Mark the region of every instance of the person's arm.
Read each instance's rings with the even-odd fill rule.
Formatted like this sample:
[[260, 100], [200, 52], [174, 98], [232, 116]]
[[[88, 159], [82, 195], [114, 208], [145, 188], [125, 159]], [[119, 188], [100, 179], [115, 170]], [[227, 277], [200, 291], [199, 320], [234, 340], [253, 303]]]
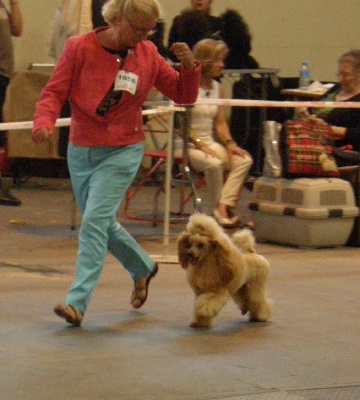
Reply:
[[68, 98], [72, 79], [73, 78], [76, 59], [76, 44], [74, 38], [69, 38], [52, 74], [45, 87], [41, 92], [38, 100], [36, 103], [36, 108], [33, 119], [34, 122], [32, 132], [32, 138], [34, 142], [48, 141], [52, 139], [54, 131], [54, 126], [63, 106]]
[[[347, 144], [352, 144], [359, 152], [360, 146], [360, 109], [348, 109], [344, 108], [340, 109], [333, 109], [326, 119], [327, 122], [330, 126], [335, 140], [343, 140]], [[360, 101], [360, 95], [357, 95], [350, 99], [350, 101], [354, 102]]]
[[[333, 134], [333, 139], [336, 141], [340, 141], [345, 144], [350, 144], [359, 151], [360, 149], [360, 109], [333, 108], [329, 113], [322, 118], [322, 115], [318, 116], [315, 111], [322, 109], [318, 109], [310, 110], [314, 113], [309, 116], [309, 118], [312, 122], [320, 124], [328, 124], [330, 127]], [[319, 100], [321, 101], [335, 101], [336, 95], [341, 87], [338, 83], [332, 88], [330, 89], [324, 97]], [[360, 101], [360, 94], [352, 97], [349, 101]]]
[[195, 133], [192, 129], [189, 136], [189, 141], [194, 144], [197, 149], [202, 151], [203, 152], [207, 155], [213, 157], [218, 158], [218, 157], [217, 153], [213, 150], [200, 139], [197, 137], [196, 132]]
[[9, 19], [11, 34], [16, 37], [22, 36], [23, 28], [22, 16], [21, 12], [19, 2], [18, 0], [10, 0], [9, 4], [10, 6], [10, 12]]
[[179, 72], [174, 69], [156, 50], [156, 61], [158, 70], [154, 84], [155, 88], [173, 101], [178, 104], [191, 104], [195, 102], [197, 97], [200, 80], [201, 64], [196, 60], [194, 58], [193, 54], [186, 43], [174, 43], [171, 48], [174, 53], [181, 62]]
[[[231, 154], [237, 154], [243, 156], [249, 155], [249, 153], [237, 145], [236, 141], [232, 138], [228, 123], [227, 122], [223, 106], [219, 106], [218, 111], [215, 118], [214, 125], [215, 132], [219, 141], [227, 150]], [[220, 85], [219, 95], [220, 93], [220, 98], [224, 98], [224, 92], [222, 87]]]
[[333, 125], [330, 124], [323, 119], [315, 115], [309, 115], [308, 120], [316, 124], [321, 125], [328, 125], [330, 126], [334, 141], [335, 140], [342, 140], [344, 139], [347, 132], [347, 128], [345, 127]]

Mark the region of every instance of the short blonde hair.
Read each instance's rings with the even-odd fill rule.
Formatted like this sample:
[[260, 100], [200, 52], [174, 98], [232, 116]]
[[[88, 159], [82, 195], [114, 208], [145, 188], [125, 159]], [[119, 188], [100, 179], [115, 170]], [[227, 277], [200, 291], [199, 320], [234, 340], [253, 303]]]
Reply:
[[338, 61], [339, 64], [349, 64], [358, 72], [356, 73], [360, 73], [360, 50], [358, 49], [354, 49], [347, 52], [342, 55], [341, 56]]
[[225, 42], [221, 40], [211, 39], [213, 38], [208, 38], [199, 41], [195, 45], [193, 49], [194, 57], [200, 60], [205, 66], [205, 64], [214, 62], [219, 56], [223, 54], [227, 55], [229, 51], [228, 47]]
[[160, 19], [162, 15], [162, 8], [157, 0], [109, 0], [103, 5], [102, 10], [102, 14], [105, 21], [106, 22], [111, 24], [120, 14], [124, 15], [126, 17], [133, 17], [137, 14], [145, 17], [151, 19]]

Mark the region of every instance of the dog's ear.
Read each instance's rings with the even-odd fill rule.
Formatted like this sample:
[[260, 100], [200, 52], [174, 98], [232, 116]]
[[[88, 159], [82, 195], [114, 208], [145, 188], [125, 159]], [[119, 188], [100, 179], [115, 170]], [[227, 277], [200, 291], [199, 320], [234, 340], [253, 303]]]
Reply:
[[183, 231], [178, 237], [178, 254], [180, 266], [185, 269], [187, 269], [188, 254], [187, 251], [189, 249], [190, 245], [189, 239], [190, 233], [186, 231]]
[[223, 247], [220, 242], [215, 241], [211, 241], [211, 247], [214, 251], [216, 259], [216, 264], [218, 268], [218, 276], [220, 280], [224, 286], [228, 285], [235, 275], [233, 270], [229, 262], [228, 249]]
[[220, 264], [219, 267], [219, 275], [220, 279], [224, 285], [228, 285], [234, 277], [234, 271], [230, 268], [229, 268], [227, 264]]

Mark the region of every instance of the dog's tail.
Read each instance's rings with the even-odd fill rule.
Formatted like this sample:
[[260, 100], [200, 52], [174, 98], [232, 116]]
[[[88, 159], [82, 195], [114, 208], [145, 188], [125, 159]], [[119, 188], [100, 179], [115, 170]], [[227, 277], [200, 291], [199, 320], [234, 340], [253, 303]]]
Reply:
[[236, 232], [232, 235], [232, 239], [236, 246], [241, 250], [245, 252], [253, 253], [257, 252], [255, 250], [255, 246], [256, 242], [252, 230], [248, 229], [243, 229]]

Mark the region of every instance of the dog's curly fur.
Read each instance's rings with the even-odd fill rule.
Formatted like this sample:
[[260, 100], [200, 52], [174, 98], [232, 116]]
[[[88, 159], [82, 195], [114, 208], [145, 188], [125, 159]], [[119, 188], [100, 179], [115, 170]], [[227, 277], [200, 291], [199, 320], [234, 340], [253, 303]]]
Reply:
[[255, 240], [251, 230], [246, 229], [235, 232], [230, 238], [212, 217], [197, 212], [191, 216], [185, 230], [178, 236], [178, 253], [180, 265], [187, 271], [187, 280], [195, 294], [194, 319], [190, 326], [195, 327], [210, 327], [212, 322], [231, 297], [244, 315], [248, 313], [251, 321], [266, 321], [272, 316], [273, 310], [272, 302], [268, 297], [266, 291], [266, 284], [270, 268], [268, 261], [262, 256], [255, 253]]

